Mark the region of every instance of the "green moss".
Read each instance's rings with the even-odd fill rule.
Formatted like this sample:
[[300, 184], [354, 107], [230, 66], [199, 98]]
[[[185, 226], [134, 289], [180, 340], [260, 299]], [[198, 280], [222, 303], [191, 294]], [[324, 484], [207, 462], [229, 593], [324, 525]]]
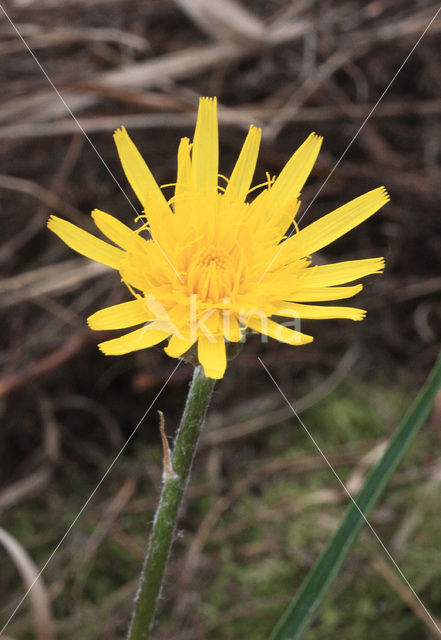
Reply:
[[[209, 640], [266, 640], [271, 629], [329, 539], [347, 504], [336, 479], [327, 468], [295, 474], [296, 460], [318, 454], [308, 436], [294, 418], [256, 435], [252, 445], [245, 439], [224, 446], [221, 453], [226, 464], [222, 479], [227, 491], [246, 476], [255, 474], [257, 479], [251, 488], [238, 495], [217, 521], [202, 552], [188, 587], [191, 593], [176, 593], [175, 582], [181, 578], [184, 558], [195, 531], [220, 498], [208, 492], [190, 502], [181, 525], [185, 532], [174, 550], [160, 618], [168, 631], [156, 637], [180, 637], [180, 629], [200, 625]], [[433, 560], [439, 556], [441, 521], [439, 506], [439, 485], [425, 474], [438, 455], [433, 436], [427, 428], [421, 433], [370, 520], [410, 582], [432, 613], [441, 618], [441, 565]], [[314, 624], [305, 634], [305, 640], [364, 640], [370, 636], [384, 640], [424, 640], [430, 632], [373, 567], [373, 558], [382, 553], [377, 540], [365, 529], [359, 539]], [[349, 450], [357, 460], [390, 434], [407, 404], [403, 390], [350, 379], [301, 417], [327, 455]], [[59, 639], [81, 636], [82, 640], [101, 640], [100, 629], [116, 605], [108, 605], [121, 586], [136, 580], [141, 564], [136, 554], [110, 534], [106, 536], [91, 563], [78, 602], [75, 597], [75, 574], [67, 581], [53, 603], [56, 617], [61, 621]], [[68, 463], [51, 486], [51, 500], [29, 500], [8, 512], [8, 528], [28, 549], [41, 566], [78, 512], [96, 481], [96, 473]], [[104, 490], [85, 511], [66, 541], [65, 561], [60, 555], [47, 570], [47, 584], [55, 583], [67, 563], [79, 553], [101, 519], [110, 496], [116, 495], [132, 460], [128, 455], [121, 462], [120, 469], [110, 475]], [[140, 547], [144, 547], [159, 488], [149, 479], [139, 484], [135, 500], [146, 499], [146, 511], [124, 511], [118, 518], [119, 527]], [[139, 446], [136, 464], [160, 468], [161, 450], [159, 445]], [[22, 588], [14, 567], [9, 562], [1, 580], [7, 592], [16, 593]], [[124, 629], [130, 613], [135, 587], [118, 602], [118, 624]], [[191, 484], [207, 484], [206, 456], [199, 455]], [[182, 619], [174, 620], [174, 598], [186, 596], [192, 604]], [[414, 526], [401, 548], [390, 546], [411, 517]], [[20, 640], [32, 637], [22, 624], [21, 628], [11, 625], [10, 635]], [[345, 480], [354, 470], [353, 465], [337, 466], [338, 474]], [[261, 474], [277, 459], [286, 471]], [[338, 497], [336, 502], [325, 499], [330, 494]]]

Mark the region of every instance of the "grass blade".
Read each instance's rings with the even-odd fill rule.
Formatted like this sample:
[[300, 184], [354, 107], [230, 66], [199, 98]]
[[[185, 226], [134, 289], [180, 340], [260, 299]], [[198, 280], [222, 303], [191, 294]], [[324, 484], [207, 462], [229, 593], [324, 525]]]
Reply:
[[[297, 640], [311, 621], [316, 610], [323, 600], [365, 521], [355, 504], [351, 504], [329, 544], [304, 581], [297, 596], [293, 599], [273, 630], [269, 640]], [[440, 355], [424, 386], [392, 437], [382, 457], [369, 474], [362, 489], [356, 499], [356, 503], [363, 514], [367, 517], [381, 495], [393, 473], [429, 414], [437, 394], [441, 387], [441, 355]]]

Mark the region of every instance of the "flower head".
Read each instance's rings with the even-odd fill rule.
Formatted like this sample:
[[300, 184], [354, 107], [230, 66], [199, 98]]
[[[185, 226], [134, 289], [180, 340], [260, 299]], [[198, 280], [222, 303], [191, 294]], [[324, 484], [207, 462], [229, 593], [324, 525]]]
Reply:
[[[383, 258], [364, 259], [317, 266], [313, 266], [310, 256], [362, 222], [382, 207], [389, 199], [384, 187], [372, 190], [299, 231], [295, 221], [301, 191], [319, 153], [322, 138], [312, 133], [294, 154], [275, 180], [269, 179], [252, 201], [246, 202], [256, 164], [261, 136], [260, 129], [251, 126], [234, 169], [225, 187], [219, 186], [218, 155], [218, 131], [216, 99], [201, 98], [193, 143], [184, 137], [179, 145], [177, 175], [173, 198], [167, 200], [124, 128], [117, 130], [114, 137], [124, 171], [143, 208], [138, 228], [133, 230], [102, 210], [93, 210], [92, 216], [97, 227], [113, 244], [101, 240], [64, 220], [51, 215], [48, 225], [65, 243], [81, 254], [117, 270], [133, 296], [132, 300], [98, 311], [87, 319], [91, 328], [97, 330], [123, 329], [142, 325], [137, 329], [98, 345], [105, 355], [120, 355], [168, 341], [165, 351], [172, 357], [181, 357], [196, 343], [198, 358], [208, 377], [222, 378], [226, 367], [226, 342], [240, 342], [246, 329], [252, 329], [292, 345], [306, 344], [314, 338], [274, 321], [273, 317], [316, 319], [343, 318], [361, 321], [366, 313], [362, 309], [340, 306], [321, 306], [311, 303], [349, 298], [363, 289], [361, 284], [349, 284], [366, 275], [381, 272], [384, 266]], [[292, 224], [296, 232], [287, 235]]]

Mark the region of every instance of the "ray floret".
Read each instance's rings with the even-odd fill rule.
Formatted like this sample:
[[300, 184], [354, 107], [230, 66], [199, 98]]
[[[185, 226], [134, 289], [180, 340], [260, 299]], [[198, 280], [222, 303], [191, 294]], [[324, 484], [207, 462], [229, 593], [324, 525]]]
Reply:
[[100, 342], [99, 347], [105, 355], [121, 355], [164, 343], [165, 353], [177, 359], [193, 349], [208, 378], [222, 378], [226, 369], [228, 343], [242, 341], [250, 330], [294, 346], [309, 344], [314, 338], [300, 330], [300, 320], [350, 319], [358, 322], [365, 317], [365, 311], [354, 307], [336, 306], [331, 302], [352, 297], [361, 291], [360, 278], [384, 271], [384, 259], [379, 257], [316, 265], [313, 254], [353, 229], [380, 209], [390, 198], [382, 186], [354, 199], [309, 225], [298, 229], [295, 219], [300, 203], [300, 195], [320, 150], [323, 139], [314, 132], [303, 142], [276, 178], [270, 178], [258, 189], [251, 187], [261, 140], [261, 129], [251, 126], [229, 180], [219, 185], [219, 151], [216, 98], [201, 98], [193, 141], [183, 137], [178, 149], [176, 182], [173, 196], [168, 200], [124, 127], [115, 131], [114, 138], [124, 172], [141, 205], [139, 217], [129, 226], [97, 208], [92, 213], [93, 222], [106, 241], [54, 215], [49, 218], [48, 227], [78, 253], [118, 271], [133, 299], [98, 311], [88, 318], [91, 329], [104, 331], [130, 329], [126, 334]]

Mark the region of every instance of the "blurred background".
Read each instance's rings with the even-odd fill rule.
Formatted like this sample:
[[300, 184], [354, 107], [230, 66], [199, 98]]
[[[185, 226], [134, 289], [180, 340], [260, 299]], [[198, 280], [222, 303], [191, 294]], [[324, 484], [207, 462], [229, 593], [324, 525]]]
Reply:
[[[324, 261], [386, 256], [386, 274], [368, 278], [354, 305], [369, 310], [364, 323], [304, 321], [302, 328], [316, 337], [312, 344], [298, 349], [252, 337], [218, 385], [199, 451], [164, 591], [156, 640], [264, 640], [332, 533], [349, 500], [257, 360], [260, 355], [348, 487], [354, 493], [434, 363], [440, 339], [441, 17], [436, 19], [339, 164], [338, 160], [439, 7], [431, 1], [252, 0], [143, 0], [18, 0], [6, 3], [0, 14], [0, 181], [1, 251], [0, 307], [2, 315], [0, 393], [0, 619], [5, 622], [102, 477], [148, 406], [152, 403], [176, 364], [158, 348], [114, 358], [102, 356], [95, 344], [111, 334], [91, 332], [84, 321], [93, 311], [126, 299], [116, 273], [77, 256], [45, 228], [51, 212], [91, 230], [90, 211], [99, 207], [131, 225], [135, 214], [117, 182], [137, 206], [120, 167], [111, 133], [125, 124], [160, 184], [174, 182], [179, 137], [192, 135], [199, 95], [218, 95], [221, 130], [221, 172], [229, 175], [250, 122], [263, 127], [264, 136], [255, 184], [278, 171], [312, 130], [324, 135], [324, 147], [302, 195], [303, 209], [319, 194], [301, 224], [305, 225], [361, 193], [385, 184], [392, 201], [367, 222], [327, 248], [318, 258]], [[51, 560], [45, 572], [4, 633], [12, 640], [115, 639], [124, 637], [161, 478], [161, 452], [156, 409], [164, 411], [169, 436], [176, 429], [193, 368], [182, 364]], [[441, 474], [441, 400], [372, 516], [371, 523], [432, 615], [441, 618], [440, 490]], [[314, 625], [304, 636], [307, 640], [380, 638], [417, 640], [435, 637], [417, 600], [395, 574], [372, 535], [364, 531]], [[17, 30], [38, 60], [32, 58]]]

